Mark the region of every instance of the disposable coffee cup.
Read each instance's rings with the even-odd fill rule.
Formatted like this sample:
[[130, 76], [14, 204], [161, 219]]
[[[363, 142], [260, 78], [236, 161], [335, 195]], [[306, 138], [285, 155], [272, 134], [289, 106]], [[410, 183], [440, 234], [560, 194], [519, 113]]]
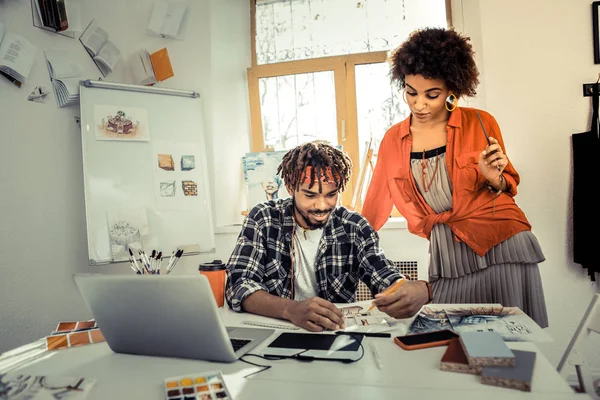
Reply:
[[213, 260], [212, 262], [206, 263], [201, 263], [199, 266], [199, 273], [206, 276], [208, 279], [216, 302], [219, 308], [224, 305], [224, 295], [226, 275], [226, 265], [220, 260]]

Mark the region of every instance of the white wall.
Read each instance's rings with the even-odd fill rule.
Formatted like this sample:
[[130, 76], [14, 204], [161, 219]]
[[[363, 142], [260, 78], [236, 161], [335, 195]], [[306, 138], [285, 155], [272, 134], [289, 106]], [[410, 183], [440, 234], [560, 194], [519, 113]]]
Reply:
[[[53, 96], [43, 104], [28, 102], [25, 98], [36, 85], [50, 86], [42, 49], [57, 47], [71, 50], [85, 70], [86, 78], [97, 79], [100, 74], [78, 40], [70, 39], [32, 27], [29, 0], [0, 0], [0, 21], [5, 23], [7, 30], [20, 34], [41, 49], [26, 85], [20, 89], [0, 77], [0, 145], [4, 163], [0, 175], [0, 353], [48, 334], [60, 320], [90, 318], [72, 282], [72, 273], [81, 272], [129, 273], [127, 264], [120, 264], [93, 268], [88, 266], [85, 221], [80, 133], [73, 117], [79, 114], [77, 107], [58, 109]], [[167, 46], [176, 75], [159, 86], [198, 90], [203, 97], [210, 167], [214, 165], [216, 154], [225, 167], [212, 170], [212, 192], [216, 223], [222, 225], [241, 222], [240, 175], [240, 158], [249, 148], [248, 110], [245, 71], [250, 61], [249, 22], [249, 2], [244, 0], [226, 1], [213, 0], [191, 1], [191, 20], [185, 41], [168, 40], [149, 36], [144, 33], [152, 4], [151, 0], [104, 1], [81, 0], [85, 25], [94, 16], [126, 56], [143, 47], [154, 49]], [[177, 268], [176, 273], [196, 273], [198, 262], [229, 257], [236, 234], [221, 234], [216, 237], [217, 251], [213, 254], [183, 258]], [[126, 62], [121, 62], [107, 80], [131, 83]]]
[[[581, 97], [581, 83], [595, 81], [599, 69], [593, 65], [590, 1], [574, 0], [560, 2], [507, 0], [489, 1], [465, 0], [463, 28], [473, 34], [480, 63], [485, 73], [482, 83], [486, 95], [475, 104], [485, 104], [501, 124], [510, 158], [521, 174], [522, 182], [517, 200], [530, 220], [548, 259], [541, 266], [550, 320], [549, 333], [557, 340], [553, 344], [540, 346], [552, 363], [557, 364], [593, 293], [600, 289], [591, 283], [583, 270], [572, 262], [568, 234], [570, 183], [570, 134], [586, 130], [588, 123], [589, 99]], [[53, 97], [44, 104], [27, 103], [26, 96], [35, 85], [49, 85], [46, 66], [40, 53], [27, 85], [20, 89], [0, 78], [0, 148], [2, 152], [0, 178], [0, 353], [48, 334], [60, 320], [90, 318], [70, 278], [76, 272], [131, 273], [125, 264], [92, 268], [87, 265], [87, 254], [80, 136], [72, 117], [78, 114], [77, 108], [57, 110]], [[228, 259], [239, 228], [223, 226], [241, 222], [240, 210], [245, 209], [239, 158], [249, 149], [248, 101], [245, 74], [250, 58], [248, 0], [192, 0], [193, 19], [185, 42], [151, 38], [143, 33], [150, 8], [151, 0], [83, 0], [86, 23], [93, 12], [124, 52], [130, 53], [142, 46], [168, 45], [176, 75], [160, 86], [198, 90], [204, 98], [207, 139], [215, 221], [218, 230], [216, 254], [183, 258], [175, 273], [196, 274], [198, 262], [215, 258]], [[57, 46], [74, 50], [94, 79], [99, 74], [78, 42], [30, 27], [29, 0], [0, 0], [0, 21], [41, 48]], [[386, 253], [394, 260], [417, 260], [423, 265], [427, 256], [427, 242], [408, 234], [406, 230], [384, 230], [380, 232]], [[123, 63], [110, 79], [125, 81], [130, 78]], [[592, 354], [600, 354], [599, 346]]]
[[[62, 320], [91, 318], [72, 281], [72, 274], [78, 272], [131, 273], [126, 264], [88, 267], [80, 133], [74, 118], [79, 112], [77, 107], [57, 109], [53, 95], [43, 105], [26, 101], [27, 94], [37, 85], [51, 86], [42, 51], [48, 48], [69, 49], [85, 70], [86, 78], [97, 79], [100, 74], [79, 42], [32, 27], [29, 0], [0, 0], [0, 21], [5, 23], [8, 30], [20, 34], [41, 49], [26, 85], [20, 89], [0, 78], [0, 147], [3, 151], [3, 165], [0, 172], [0, 353], [46, 335]], [[197, 90], [202, 94], [206, 123], [208, 158], [216, 230], [216, 253], [182, 258], [174, 274], [196, 274], [198, 262], [229, 258], [240, 226], [228, 226], [242, 222], [241, 210], [246, 209], [240, 158], [250, 149], [249, 119], [246, 68], [250, 66], [250, 39], [249, 2], [245, 0], [198, 0], [190, 2], [192, 15], [185, 42], [147, 36], [144, 31], [151, 8], [152, 0], [107, 0], [81, 0], [85, 25], [94, 16], [126, 57], [144, 46], [152, 50], [167, 46], [176, 75], [157, 86]], [[425, 264], [427, 243], [422, 239], [408, 236], [399, 247], [394, 245], [402, 239], [388, 234], [388, 255], [399, 260], [416, 260], [421, 264]], [[107, 80], [131, 83], [126, 62], [121, 62]]]
[[[516, 200], [527, 215], [546, 255], [546, 261], [540, 265], [549, 315], [549, 334], [555, 339], [554, 343], [540, 346], [552, 363], [557, 364], [580, 321], [594, 293], [600, 292], [600, 285], [592, 283], [583, 269], [572, 261], [572, 246], [570, 234], [572, 214], [570, 205], [571, 187], [571, 134], [588, 130], [589, 124], [590, 98], [582, 97], [582, 84], [596, 81], [599, 69], [593, 60], [591, 1], [583, 0], [555, 1], [534, 0], [524, 1], [515, 0], [491, 1], [463, 0], [467, 16], [472, 9], [479, 9], [481, 34], [477, 39], [481, 41], [487, 109], [496, 117], [503, 132], [508, 154], [521, 176], [521, 183]], [[588, 354], [593, 358], [592, 367], [600, 376], [600, 338], [596, 338]]]

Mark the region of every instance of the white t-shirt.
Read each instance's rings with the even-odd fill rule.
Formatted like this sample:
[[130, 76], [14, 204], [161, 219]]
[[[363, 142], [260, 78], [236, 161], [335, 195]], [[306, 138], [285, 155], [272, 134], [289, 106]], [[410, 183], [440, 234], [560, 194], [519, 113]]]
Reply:
[[294, 240], [294, 252], [293, 256], [295, 283], [294, 284], [294, 298], [299, 301], [318, 296], [318, 289], [316, 275], [315, 264], [320, 240], [323, 233], [323, 229], [306, 230], [297, 225], [293, 240]]

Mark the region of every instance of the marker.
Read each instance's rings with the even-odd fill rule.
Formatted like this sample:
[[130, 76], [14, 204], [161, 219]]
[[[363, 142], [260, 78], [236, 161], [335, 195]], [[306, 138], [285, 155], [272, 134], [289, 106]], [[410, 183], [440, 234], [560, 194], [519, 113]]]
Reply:
[[[382, 293], [383, 295], [387, 295], [395, 291], [407, 281], [406, 278], [403, 278], [398, 281], [392, 286], [383, 292]], [[369, 312], [374, 308], [377, 306], [374, 304], [369, 308], [368, 312]]]
[[377, 332], [363, 332], [343, 331], [336, 331], [335, 334], [338, 335], [359, 335], [367, 337], [376, 337], [387, 338], [391, 338], [391, 333]]
[[141, 274], [142, 273], [140, 268], [135, 258], [131, 249], [129, 247], [130, 258], [130, 262], [132, 262], [135, 268], [135, 270], [137, 274]]

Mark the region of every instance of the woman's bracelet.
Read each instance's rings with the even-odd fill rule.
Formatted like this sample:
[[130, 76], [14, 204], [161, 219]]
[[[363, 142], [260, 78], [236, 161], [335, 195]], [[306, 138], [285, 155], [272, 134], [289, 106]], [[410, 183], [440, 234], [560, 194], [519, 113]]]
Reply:
[[488, 181], [488, 190], [493, 193], [497, 195], [501, 194], [503, 192], [503, 188], [507, 185], [505, 185], [506, 181], [502, 173], [499, 175], [500, 179], [500, 185], [499, 189], [494, 188], [494, 186], [490, 183]]

